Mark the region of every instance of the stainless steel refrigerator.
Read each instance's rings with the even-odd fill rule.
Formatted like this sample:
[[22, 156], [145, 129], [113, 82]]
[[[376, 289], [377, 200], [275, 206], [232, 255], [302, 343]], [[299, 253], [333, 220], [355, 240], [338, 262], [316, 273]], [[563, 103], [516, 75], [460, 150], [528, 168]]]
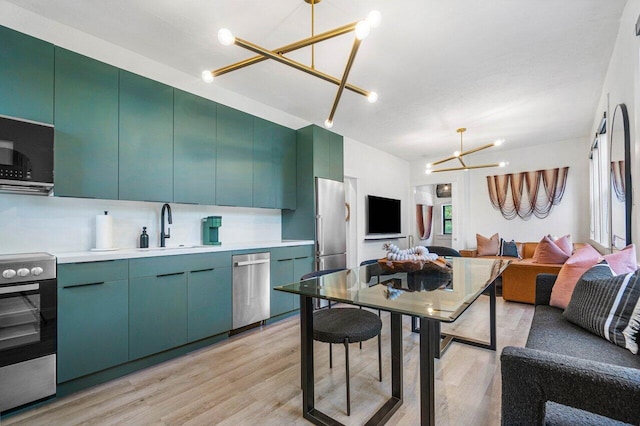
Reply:
[[346, 268], [346, 214], [344, 184], [340, 182], [321, 178], [316, 178], [316, 260], [316, 270]]

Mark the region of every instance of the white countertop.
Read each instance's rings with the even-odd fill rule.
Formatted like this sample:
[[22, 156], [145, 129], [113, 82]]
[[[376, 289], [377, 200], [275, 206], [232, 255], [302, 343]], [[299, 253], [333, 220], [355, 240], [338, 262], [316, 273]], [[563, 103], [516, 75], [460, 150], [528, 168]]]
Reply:
[[200, 245], [196, 246], [169, 246], [164, 248], [154, 247], [146, 249], [132, 248], [96, 251], [68, 252], [51, 253], [57, 257], [57, 264], [103, 261], [149, 257], [175, 255], [230, 251], [295, 246], [315, 244], [313, 240], [286, 240], [282, 241], [270, 241], [243, 243], [224, 244], [217, 246], [210, 245], [204, 246]]

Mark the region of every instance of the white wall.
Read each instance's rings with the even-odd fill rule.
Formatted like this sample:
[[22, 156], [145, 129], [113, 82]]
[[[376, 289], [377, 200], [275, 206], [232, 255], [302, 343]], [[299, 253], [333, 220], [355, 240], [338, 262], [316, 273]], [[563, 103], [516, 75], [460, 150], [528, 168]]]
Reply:
[[[640, 109], [637, 105], [640, 105], [640, 38], [635, 35], [635, 24], [640, 14], [640, 0], [629, 0], [620, 21], [620, 26], [617, 39], [603, 86], [599, 103], [594, 112], [594, 119], [591, 134], [591, 139], [583, 141], [583, 150], [588, 149], [604, 112], [608, 110], [607, 117], [612, 117], [616, 104], [625, 103], [629, 114], [632, 150], [631, 155], [633, 190], [633, 199], [637, 201], [640, 194], [640, 166], [638, 162], [640, 155]], [[636, 243], [640, 242], [640, 214], [638, 210], [638, 203], [634, 202], [632, 213], [632, 241]], [[609, 126], [612, 120], [607, 120]]]
[[[411, 186], [447, 182], [453, 182], [454, 236], [452, 244], [457, 249], [476, 247], [476, 233], [488, 236], [498, 232], [502, 238], [519, 241], [538, 241], [546, 234], [560, 235], [571, 234], [574, 242], [588, 241], [588, 215], [583, 214], [588, 207], [588, 147], [585, 148], [582, 140], [576, 141], [558, 141], [526, 148], [509, 150], [505, 148], [508, 142], [500, 148], [491, 149], [486, 152], [474, 154], [469, 157], [469, 164], [478, 164], [505, 161], [509, 162], [508, 167], [471, 170], [467, 172], [454, 172], [425, 174], [426, 164], [433, 159], [420, 160], [411, 163]], [[544, 220], [533, 217], [526, 221], [519, 218], [507, 220], [491, 206], [487, 185], [486, 176], [553, 168], [569, 166], [569, 171], [565, 193], [561, 203], [554, 207], [550, 215]]]
[[401, 223], [403, 236], [407, 236], [410, 231], [409, 216], [409, 211], [412, 206], [409, 195], [410, 187], [410, 175], [408, 162], [349, 138], [344, 138], [344, 176], [357, 179], [357, 190], [358, 204], [356, 209], [357, 213], [357, 239], [358, 261], [383, 257], [386, 253], [382, 248], [383, 243], [389, 241], [403, 248], [407, 246], [407, 239], [365, 241], [365, 201], [368, 194], [401, 200]]

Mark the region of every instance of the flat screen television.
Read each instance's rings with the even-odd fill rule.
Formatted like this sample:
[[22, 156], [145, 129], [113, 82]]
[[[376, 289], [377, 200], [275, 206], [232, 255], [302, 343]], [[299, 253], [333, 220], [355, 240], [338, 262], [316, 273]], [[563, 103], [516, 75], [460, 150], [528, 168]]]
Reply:
[[367, 209], [366, 213], [367, 219], [367, 234], [397, 234], [401, 233], [401, 200], [393, 199], [369, 195], [367, 198]]

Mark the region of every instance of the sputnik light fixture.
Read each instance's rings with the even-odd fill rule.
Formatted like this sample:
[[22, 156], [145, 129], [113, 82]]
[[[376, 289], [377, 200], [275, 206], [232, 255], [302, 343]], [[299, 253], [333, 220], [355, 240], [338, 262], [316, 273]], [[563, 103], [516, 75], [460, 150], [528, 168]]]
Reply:
[[[460, 170], [467, 171], [471, 169], [498, 167], [504, 167], [509, 163], [501, 162], [492, 164], [476, 165], [470, 165], [466, 163], [463, 158], [467, 155], [489, 148], [496, 146], [500, 146], [505, 140], [499, 139], [494, 142], [475, 148], [465, 151], [463, 148], [463, 133], [468, 129], [464, 128], [459, 128], [455, 131], [460, 134], [460, 150], [454, 152], [452, 156], [443, 159], [435, 162], [427, 164], [427, 168], [425, 172], [428, 174], [437, 172], [458, 171]], [[461, 165], [457, 167], [453, 167], [438, 169], [434, 169], [431, 167], [457, 159]]]
[[[220, 43], [226, 46], [234, 44], [257, 54], [258, 55], [215, 70], [206, 70], [202, 72], [202, 79], [209, 84], [214, 81], [215, 77], [270, 59], [304, 72], [308, 74], [337, 85], [338, 89], [330, 113], [324, 123], [327, 128], [331, 128], [336, 111], [344, 89], [350, 90], [367, 98], [370, 103], [377, 102], [378, 96], [376, 92], [368, 91], [347, 82], [348, 77], [362, 40], [368, 36], [370, 29], [379, 26], [381, 15], [377, 10], [369, 13], [366, 19], [349, 24], [315, 35], [315, 5], [322, 0], [303, 0], [311, 6], [311, 36], [290, 44], [271, 50], [234, 36], [229, 29], [220, 29], [217, 36]], [[316, 70], [314, 44], [351, 32], [355, 32], [355, 38], [342, 77], [338, 78]], [[285, 54], [311, 45], [311, 67], [283, 55]]]

